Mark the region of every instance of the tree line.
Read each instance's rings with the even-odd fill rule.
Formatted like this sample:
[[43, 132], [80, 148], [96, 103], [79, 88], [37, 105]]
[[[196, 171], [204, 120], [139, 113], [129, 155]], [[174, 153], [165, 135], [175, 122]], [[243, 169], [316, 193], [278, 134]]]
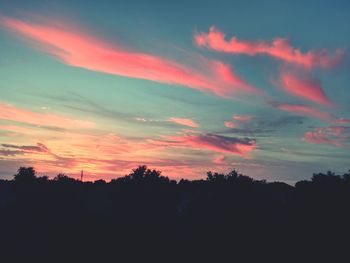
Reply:
[[228, 173], [208, 172], [206, 178], [201, 180], [192, 180], [182, 179], [178, 182], [162, 175], [161, 171], [150, 169], [146, 166], [139, 166], [128, 175], [114, 179], [109, 182], [98, 180], [94, 182], [83, 182], [60, 173], [51, 180], [46, 176], [37, 176], [34, 167], [20, 167], [12, 180], [0, 180], [0, 220], [2, 240], [6, 240], [5, 245], [10, 250], [19, 247], [31, 254], [39, 245], [45, 252], [62, 244], [74, 252], [89, 248], [117, 249], [120, 253], [128, 249], [152, 251], [161, 247], [163, 252], [170, 248], [165, 244], [181, 245], [182, 252], [189, 248], [191, 252], [209, 247], [208, 251], [226, 248], [226, 252], [231, 251], [242, 252], [245, 247], [265, 250], [272, 246], [280, 251], [295, 247], [321, 250], [325, 246], [329, 251], [330, 245], [338, 248], [347, 243], [339, 242], [344, 238], [348, 238], [350, 227], [350, 171], [341, 175], [330, 172], [313, 174], [310, 180], [299, 181], [293, 186], [280, 182], [268, 182], [264, 180], [256, 180], [234, 170]]

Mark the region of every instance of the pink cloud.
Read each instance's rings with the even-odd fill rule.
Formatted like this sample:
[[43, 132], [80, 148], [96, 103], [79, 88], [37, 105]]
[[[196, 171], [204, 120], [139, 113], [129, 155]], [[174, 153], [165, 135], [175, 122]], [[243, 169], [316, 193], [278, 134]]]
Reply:
[[169, 118], [168, 121], [171, 122], [185, 126], [191, 127], [194, 128], [198, 128], [199, 126], [199, 124], [194, 121], [190, 119], [184, 118], [177, 118], [171, 117], [173, 118]]
[[229, 41], [225, 40], [225, 33], [221, 32], [214, 27], [210, 27], [209, 33], [199, 33], [195, 34], [194, 39], [195, 43], [199, 46], [208, 48], [216, 51], [237, 54], [244, 54], [252, 56], [259, 54], [264, 54], [282, 60], [286, 62], [304, 66], [306, 68], [312, 68], [316, 66], [327, 68], [337, 65], [344, 59], [344, 53], [341, 49], [336, 51], [335, 55], [331, 56], [327, 50], [312, 50], [304, 53], [299, 49], [292, 46], [287, 39], [281, 38], [276, 38], [270, 43], [263, 41], [257, 41], [255, 42], [251, 41], [239, 40], [235, 37], [232, 37]]
[[290, 112], [298, 115], [305, 116], [309, 116], [314, 118], [323, 120], [327, 121], [331, 121], [332, 117], [333, 117], [332, 114], [320, 111], [312, 107], [306, 105], [296, 104], [283, 103], [275, 102], [269, 103], [274, 107], [284, 111]]
[[332, 106], [333, 104], [327, 96], [324, 91], [321, 85], [318, 81], [310, 79], [302, 78], [290, 73], [282, 72], [281, 77], [281, 85], [284, 90], [289, 93], [297, 97], [303, 98], [309, 100], [313, 102], [327, 106]]
[[213, 163], [219, 165], [225, 164], [226, 158], [224, 155], [220, 155], [218, 156], [213, 159]]
[[334, 120], [334, 123], [337, 124], [349, 124], [350, 123], [350, 119], [344, 118], [341, 118]]
[[334, 126], [336, 127], [316, 128], [312, 131], [306, 132], [304, 135], [303, 140], [310, 143], [319, 144], [328, 144], [340, 147], [344, 146], [343, 142], [344, 142], [349, 135], [349, 134], [344, 133], [349, 129], [346, 127], [338, 126]]
[[189, 134], [181, 136], [171, 136], [167, 137], [170, 141], [163, 141], [164, 145], [179, 147], [190, 147], [195, 149], [199, 149], [210, 150], [215, 152], [232, 154], [239, 155], [243, 157], [248, 157], [249, 153], [256, 149], [257, 145], [255, 139], [243, 138], [243, 139], [212, 134], [188, 135]]
[[219, 61], [209, 60], [202, 57], [194, 56], [192, 60], [196, 67], [187, 66], [174, 61], [157, 56], [135, 51], [128, 50], [117, 45], [112, 45], [85, 33], [80, 30], [72, 30], [71, 26], [58, 27], [56, 22], [54, 27], [52, 22], [41, 18], [42, 23], [25, 22], [20, 20], [6, 17], [0, 17], [0, 23], [11, 31], [33, 40], [38, 43], [40, 49], [52, 55], [66, 64], [72, 66], [105, 73], [148, 80], [163, 83], [184, 86], [206, 92], [211, 92], [220, 96], [229, 97], [234, 93], [240, 91], [251, 93], [260, 93], [261, 91], [250, 85], [234, 73], [231, 67]]
[[51, 126], [65, 128], [92, 128], [96, 126], [93, 122], [75, 119], [73, 119], [59, 115], [50, 113], [42, 113], [31, 111], [26, 109], [18, 108], [12, 105], [0, 103], [0, 119], [13, 121], [27, 123], [35, 125], [44, 126]]
[[242, 123], [250, 122], [253, 118], [254, 120], [255, 116], [247, 115], [235, 115], [232, 117], [235, 121], [236, 120], [240, 122], [244, 122]]
[[235, 128], [239, 126], [237, 124], [233, 122], [225, 121], [224, 124], [227, 128]]

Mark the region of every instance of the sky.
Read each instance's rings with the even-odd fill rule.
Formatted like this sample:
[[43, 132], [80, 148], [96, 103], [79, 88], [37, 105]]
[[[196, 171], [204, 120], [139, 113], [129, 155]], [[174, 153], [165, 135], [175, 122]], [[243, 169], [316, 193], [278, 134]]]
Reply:
[[132, 168], [145, 164], [174, 179], [205, 179], [207, 171], [227, 172], [233, 169], [257, 179], [291, 183], [310, 178], [314, 172], [334, 171], [342, 174], [350, 168], [350, 67], [349, 59], [350, 33], [350, 2], [337, 0], [327, 1], [110, 1], [6, 1], [0, 0], [0, 178], [10, 179], [20, 166], [34, 166], [38, 174], [52, 177], [62, 172], [77, 178], [83, 169], [86, 180], [109, 179], [128, 174]]

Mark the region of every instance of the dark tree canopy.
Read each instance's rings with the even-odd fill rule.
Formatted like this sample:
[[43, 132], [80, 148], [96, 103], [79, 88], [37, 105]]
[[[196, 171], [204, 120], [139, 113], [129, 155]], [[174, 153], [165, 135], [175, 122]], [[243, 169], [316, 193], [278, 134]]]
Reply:
[[14, 179], [15, 181], [20, 182], [26, 183], [34, 181], [36, 178], [36, 172], [34, 168], [32, 167], [20, 167], [17, 172], [18, 173], [14, 175]]

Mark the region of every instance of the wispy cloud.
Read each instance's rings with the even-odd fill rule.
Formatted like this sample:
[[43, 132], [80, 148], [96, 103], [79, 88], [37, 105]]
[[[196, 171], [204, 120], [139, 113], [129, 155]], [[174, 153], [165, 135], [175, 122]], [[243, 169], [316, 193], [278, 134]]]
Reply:
[[284, 103], [276, 102], [270, 102], [270, 105], [274, 107], [283, 111], [286, 111], [295, 114], [303, 116], [307, 116], [322, 120], [329, 121], [333, 118], [332, 114], [320, 111], [310, 106], [299, 104]]
[[231, 128], [232, 129], [237, 128], [250, 122], [255, 118], [255, 116], [249, 115], [233, 115], [232, 120], [233, 118], [234, 122], [230, 121], [225, 121], [224, 124], [227, 128]]
[[213, 163], [219, 165], [225, 164], [226, 158], [226, 156], [222, 155], [220, 155], [218, 156], [213, 159]]
[[10, 143], [0, 145], [0, 165], [8, 164], [16, 160], [17, 166], [24, 165], [32, 165], [34, 163], [37, 170], [44, 173], [52, 176], [60, 172], [68, 173], [73, 176], [78, 176], [80, 172], [83, 168], [86, 180], [94, 180], [98, 178], [102, 178], [106, 179], [115, 177], [126, 174], [130, 169], [140, 165], [145, 164], [164, 171], [169, 176], [177, 178], [186, 174], [186, 176], [202, 176], [205, 171], [210, 169], [210, 163], [199, 158], [195, 158], [190, 161], [182, 158], [173, 158], [165, 159], [163, 150], [176, 145], [168, 145], [166, 142], [160, 143], [156, 143], [151, 140], [134, 140], [112, 134], [89, 135], [87, 134], [73, 134], [69, 133], [65, 139], [64, 147], [62, 147], [62, 138], [58, 138], [50, 141], [50, 148], [43, 143], [25, 145]]
[[224, 124], [227, 128], [235, 128], [239, 126], [239, 125], [233, 122], [227, 121], [225, 121]]
[[[243, 123], [239, 123], [238, 127], [231, 128], [228, 130], [219, 131], [216, 133], [225, 134], [237, 134], [249, 136], [271, 136], [271, 133], [285, 129], [289, 126], [294, 126], [303, 124], [304, 117], [300, 116], [286, 116], [275, 119], [271, 117], [260, 117], [254, 116], [253, 121]], [[250, 116], [248, 115], [238, 115], [241, 116]]]
[[41, 143], [37, 143], [37, 145], [35, 146], [29, 145], [20, 145], [20, 146], [12, 144], [1, 144], [1, 146], [6, 148], [15, 149], [21, 150], [25, 152], [34, 152], [45, 153], [50, 152], [49, 150], [45, 145]]
[[249, 115], [234, 115], [232, 118], [237, 121], [245, 123], [249, 122], [255, 118], [255, 116]]
[[333, 104], [327, 96], [322, 87], [320, 82], [313, 79], [305, 78], [300, 77], [295, 74], [284, 71], [282, 71], [280, 78], [281, 78], [280, 83], [282, 88], [288, 93], [294, 96], [306, 99], [313, 102], [327, 106], [332, 106]]
[[192, 128], [196, 128], [200, 127], [199, 123], [191, 119], [187, 118], [169, 117], [171, 118], [152, 118], [138, 117], [133, 118], [138, 122], [145, 123], [145, 124], [148, 123], [152, 125], [153, 126], [158, 125], [156, 126], [161, 126], [170, 127], [174, 126], [173, 124], [184, 126]]
[[42, 126], [50, 126], [62, 128], [94, 128], [95, 124], [92, 122], [83, 120], [75, 119], [70, 118], [56, 114], [50, 113], [44, 113], [36, 112], [29, 110], [21, 108], [8, 104], [0, 103], [0, 119], [19, 122], [25, 123]]
[[328, 144], [340, 147], [344, 146], [344, 143], [350, 135], [347, 131], [350, 128], [341, 126], [336, 126], [334, 127], [322, 127], [316, 128], [313, 130], [305, 133], [303, 139], [305, 141], [310, 143], [319, 144]]
[[4, 156], [7, 157], [11, 156], [15, 156], [23, 154], [23, 151], [17, 150], [4, 149], [0, 149], [0, 156]]
[[334, 124], [350, 124], [350, 119], [344, 118], [339, 118], [335, 120], [334, 119]]
[[6, 144], [1, 144], [2, 149], [0, 149], [0, 155], [9, 157], [14, 156], [24, 155], [26, 154], [30, 155], [35, 154], [39, 154], [50, 155], [56, 158], [57, 156], [51, 152], [49, 148], [48, 148], [42, 143], [38, 143], [35, 145], [26, 145]]
[[213, 134], [187, 134], [180, 136], [166, 136], [167, 140], [159, 140], [154, 142], [163, 145], [177, 147], [187, 147], [195, 149], [210, 150], [216, 152], [223, 153], [227, 153], [241, 156], [242, 157], [248, 157], [250, 152], [256, 149], [257, 145], [255, 139], [245, 138], [239, 138], [224, 136]]
[[39, 23], [28, 22], [7, 17], [0, 17], [0, 23], [11, 31], [26, 37], [40, 44], [39, 49], [52, 55], [66, 64], [71, 66], [84, 68], [90, 70], [134, 78], [144, 79], [162, 83], [179, 85], [207, 92], [211, 92], [221, 96], [227, 97], [232, 96], [234, 92], [241, 91], [251, 93], [259, 93], [259, 90], [246, 82], [235, 73], [230, 66], [219, 61], [206, 59], [198, 56], [193, 56], [193, 63], [196, 67], [188, 66], [169, 59], [120, 47], [119, 45], [112, 45], [85, 33], [81, 30], [72, 30], [72, 26], [53, 26], [51, 20], [41, 18]]
[[181, 125], [190, 127], [194, 128], [198, 128], [199, 126], [199, 124], [192, 120], [187, 118], [178, 118], [172, 117], [167, 120], [170, 122], [176, 123]]
[[337, 65], [344, 59], [344, 52], [338, 49], [332, 57], [327, 49], [319, 50], [313, 50], [303, 53], [300, 49], [293, 47], [287, 39], [281, 38], [276, 38], [270, 43], [263, 41], [255, 41], [238, 40], [237, 37], [233, 37], [229, 40], [225, 40], [225, 34], [214, 27], [211, 27], [208, 33], [195, 33], [194, 40], [197, 45], [201, 47], [205, 47], [216, 51], [237, 54], [244, 54], [252, 56], [263, 54], [279, 59], [285, 62], [303, 66], [306, 68], [312, 68], [317, 66], [327, 68]]

